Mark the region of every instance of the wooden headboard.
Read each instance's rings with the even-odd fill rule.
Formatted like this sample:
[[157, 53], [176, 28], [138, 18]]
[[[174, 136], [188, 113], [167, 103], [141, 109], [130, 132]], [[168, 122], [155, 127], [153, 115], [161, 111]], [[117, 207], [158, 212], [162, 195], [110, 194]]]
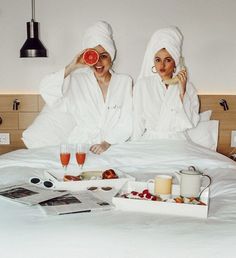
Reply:
[[[21, 139], [22, 133], [33, 121], [39, 113], [44, 105], [44, 103], [40, 95], [18, 94], [0, 94], [0, 133], [10, 133], [10, 145], [4, 145], [0, 144], [0, 154], [22, 148], [26, 147]], [[16, 102], [20, 103], [16, 110]]]
[[[214, 120], [219, 120], [219, 134], [217, 151], [223, 154], [228, 156], [231, 151], [232, 153], [233, 149], [234, 148], [230, 147], [231, 143], [231, 134], [232, 130], [236, 130], [236, 95], [201, 95], [199, 96], [200, 102], [200, 111], [213, 110], [211, 119]], [[229, 108], [226, 112], [224, 109], [219, 103], [221, 99], [226, 100]]]
[[[21, 140], [22, 132], [31, 124], [38, 114], [43, 107], [44, 103], [40, 95], [12, 94], [0, 94], [0, 133], [10, 133], [10, 145], [0, 145], [0, 154], [2, 154], [16, 149], [25, 148], [23, 141]], [[218, 146], [217, 151], [223, 154], [227, 155], [233, 150], [230, 146], [231, 138], [231, 131], [236, 129], [236, 95], [200, 95], [199, 97], [201, 105], [200, 111], [212, 110], [213, 111], [211, 119], [219, 120], [219, 135]], [[229, 111], [224, 111], [222, 106], [220, 106], [219, 101], [221, 99], [225, 99], [227, 102], [229, 107]], [[18, 110], [13, 110], [13, 104], [16, 99], [21, 102], [19, 106], [18, 105]]]

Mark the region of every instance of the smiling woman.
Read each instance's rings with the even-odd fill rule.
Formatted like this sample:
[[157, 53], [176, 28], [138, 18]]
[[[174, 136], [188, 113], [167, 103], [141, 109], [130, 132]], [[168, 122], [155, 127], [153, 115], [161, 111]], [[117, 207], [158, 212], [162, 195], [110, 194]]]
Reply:
[[[96, 154], [99, 154], [105, 151], [113, 144], [126, 141], [130, 137], [132, 129], [132, 81], [130, 77], [126, 75], [117, 74], [111, 70], [116, 51], [115, 45], [113, 39], [111, 26], [107, 22], [99, 21], [87, 29], [82, 41], [82, 50], [65, 68], [58, 72], [48, 76], [42, 80], [40, 88], [42, 96], [47, 104], [52, 107], [56, 107], [63, 111], [70, 112], [76, 122], [76, 126], [69, 136], [68, 141], [72, 143], [87, 143], [91, 145], [90, 150]], [[86, 50], [94, 50], [98, 55], [98, 60], [93, 64], [86, 64], [84, 58]], [[121, 107], [111, 109], [110, 106]]]
[[[196, 126], [199, 120], [199, 103], [196, 91], [192, 84], [188, 82], [188, 78], [186, 69], [181, 69], [180, 64], [183, 37], [177, 27], [169, 27], [155, 31], [147, 46], [139, 78], [134, 88], [134, 129], [133, 140], [139, 140], [140, 138], [147, 139], [186, 139], [186, 130]], [[175, 73], [177, 73], [178, 84], [168, 83]]]

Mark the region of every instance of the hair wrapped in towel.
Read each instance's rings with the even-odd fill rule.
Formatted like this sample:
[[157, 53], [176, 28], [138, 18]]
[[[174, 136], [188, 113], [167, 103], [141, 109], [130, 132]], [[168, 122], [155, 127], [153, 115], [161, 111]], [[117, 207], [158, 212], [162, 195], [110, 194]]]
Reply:
[[154, 57], [156, 53], [157, 52], [162, 49], [165, 48], [169, 53], [171, 55], [175, 62], [176, 67], [178, 66], [181, 53], [182, 43], [183, 39], [182, 35], [178, 29], [179, 28], [173, 27], [166, 27], [168, 28], [161, 29], [156, 31], [152, 36], [147, 46], [142, 65], [141, 71], [139, 77], [140, 78], [147, 76], [153, 75], [152, 70], [152, 68], [154, 64]]
[[87, 29], [85, 33], [82, 41], [82, 45], [83, 49], [97, 47], [95, 46], [100, 45], [110, 54], [112, 61], [115, 57], [116, 49], [115, 44], [113, 38], [113, 34], [111, 26], [106, 22], [104, 21], [99, 21]]

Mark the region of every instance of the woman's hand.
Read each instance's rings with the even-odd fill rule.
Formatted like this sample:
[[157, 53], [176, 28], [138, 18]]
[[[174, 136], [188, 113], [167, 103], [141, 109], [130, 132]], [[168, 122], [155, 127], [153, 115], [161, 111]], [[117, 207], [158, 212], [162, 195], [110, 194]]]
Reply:
[[67, 65], [65, 69], [65, 73], [64, 78], [66, 78], [70, 73], [79, 68], [82, 68], [86, 66], [86, 65], [83, 59], [83, 54], [86, 50], [86, 49], [84, 50], [75, 56], [73, 60], [72, 60], [70, 64]]
[[101, 142], [103, 143], [93, 145], [90, 147], [90, 151], [94, 153], [95, 154], [100, 154], [108, 149], [108, 148], [112, 145], [105, 141]]
[[187, 77], [187, 72], [184, 68], [184, 70], [181, 70], [177, 75], [178, 81], [179, 81], [180, 97], [183, 102], [184, 95], [186, 91]]

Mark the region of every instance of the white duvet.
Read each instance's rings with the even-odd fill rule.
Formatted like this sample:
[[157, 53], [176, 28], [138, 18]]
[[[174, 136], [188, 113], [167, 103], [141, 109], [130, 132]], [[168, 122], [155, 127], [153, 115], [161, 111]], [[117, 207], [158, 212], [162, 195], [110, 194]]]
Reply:
[[[146, 170], [156, 172], [157, 170], [173, 170], [186, 168], [192, 164], [202, 170], [206, 169], [221, 168], [236, 168], [235, 162], [220, 154], [191, 143], [187, 141], [177, 140], [171, 140], [159, 139], [161, 140], [156, 140], [140, 142], [130, 142], [113, 146], [104, 153], [100, 155], [96, 155], [91, 153], [87, 156], [86, 162], [84, 166], [85, 169], [113, 167], [114, 168], [119, 168], [127, 172], [133, 173], [138, 171], [143, 172]], [[61, 166], [59, 159], [59, 146], [52, 146], [52, 147], [29, 149], [31, 150], [20, 150], [5, 154], [0, 156], [0, 168], [12, 166], [23, 166], [39, 168], [60, 168]], [[77, 165], [73, 154], [75, 146], [71, 145], [72, 158], [70, 161], [69, 169], [79, 170]]]
[[[235, 245], [236, 237], [236, 163], [220, 154], [183, 141], [157, 140], [159, 141], [129, 143], [113, 146], [105, 153], [100, 156], [89, 154], [84, 169], [101, 168], [117, 168], [134, 176], [139, 180], [145, 180], [152, 177], [157, 173], [170, 173], [193, 165], [211, 176], [213, 180], [210, 190], [210, 206], [208, 219], [198, 219], [145, 213], [123, 212], [116, 210], [95, 213], [58, 216], [44, 216], [36, 206], [30, 207], [0, 199], [0, 247], [1, 257], [34, 258], [64, 258], [68, 257], [103, 258], [149, 258], [156, 257], [160, 258], [185, 257], [193, 258], [206, 257], [235, 257], [236, 249]], [[31, 175], [41, 173], [46, 168], [60, 168], [59, 157], [59, 147], [55, 147], [16, 151], [0, 156], [0, 183], [4, 184], [23, 180]], [[73, 158], [67, 171], [75, 172], [79, 168]]]

